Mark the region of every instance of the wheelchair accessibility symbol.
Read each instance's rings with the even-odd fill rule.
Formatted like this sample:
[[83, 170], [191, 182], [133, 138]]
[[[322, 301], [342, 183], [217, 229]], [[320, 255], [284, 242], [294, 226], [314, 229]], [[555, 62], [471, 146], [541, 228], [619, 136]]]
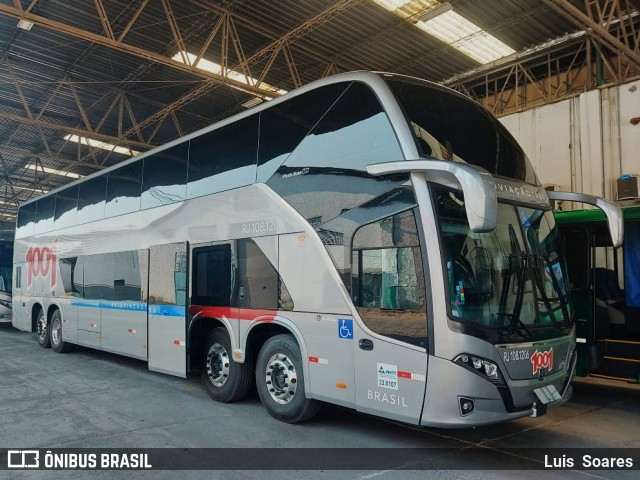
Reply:
[[353, 320], [349, 319], [338, 319], [338, 334], [339, 338], [344, 339], [353, 339]]

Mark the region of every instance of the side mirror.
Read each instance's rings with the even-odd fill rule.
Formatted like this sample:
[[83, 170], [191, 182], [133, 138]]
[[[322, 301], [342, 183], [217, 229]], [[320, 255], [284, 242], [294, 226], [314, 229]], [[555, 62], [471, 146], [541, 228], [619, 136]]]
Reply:
[[619, 206], [612, 202], [596, 196], [571, 192], [549, 191], [548, 194], [550, 200], [568, 201], [585, 203], [596, 206], [602, 210], [606, 216], [609, 230], [612, 241], [614, 247], [619, 247], [623, 244], [624, 228], [623, 215]]
[[377, 176], [401, 173], [420, 173], [437, 172], [445, 175], [459, 184], [465, 197], [465, 206], [467, 218], [472, 231], [480, 233], [495, 230], [497, 218], [497, 198], [494, 181], [492, 175], [484, 169], [472, 165], [455, 162], [438, 160], [423, 160], [412, 160], [391, 162], [369, 165], [366, 171], [371, 175]]

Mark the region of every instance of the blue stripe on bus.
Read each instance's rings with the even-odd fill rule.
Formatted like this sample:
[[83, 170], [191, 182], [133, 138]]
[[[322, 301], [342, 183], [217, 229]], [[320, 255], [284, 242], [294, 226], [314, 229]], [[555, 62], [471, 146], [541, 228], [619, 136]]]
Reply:
[[[96, 308], [131, 311], [147, 311], [147, 304], [140, 302], [115, 301], [99, 300], [93, 301], [87, 300], [70, 301], [70, 305], [80, 307]], [[149, 305], [149, 312], [151, 315], [162, 316], [173, 316], [184, 317], [186, 313], [186, 310], [184, 306], [165, 305]]]
[[162, 316], [173, 316], [184, 317], [186, 313], [186, 306], [164, 305], [149, 305], [149, 312], [151, 315]]

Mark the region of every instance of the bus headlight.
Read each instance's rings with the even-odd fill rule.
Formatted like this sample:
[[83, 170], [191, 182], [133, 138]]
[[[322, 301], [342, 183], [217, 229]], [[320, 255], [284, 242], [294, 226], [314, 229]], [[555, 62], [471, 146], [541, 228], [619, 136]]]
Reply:
[[495, 363], [480, 357], [467, 354], [460, 354], [454, 360], [454, 362], [471, 370], [487, 379], [493, 383], [499, 384], [503, 383], [498, 367]]

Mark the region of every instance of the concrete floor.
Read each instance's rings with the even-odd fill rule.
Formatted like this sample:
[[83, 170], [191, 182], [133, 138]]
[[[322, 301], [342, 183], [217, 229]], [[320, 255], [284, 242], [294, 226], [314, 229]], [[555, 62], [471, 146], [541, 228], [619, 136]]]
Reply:
[[[526, 449], [550, 449], [552, 455], [561, 454], [569, 448], [615, 447], [640, 449], [640, 386], [590, 379], [577, 379], [573, 400], [540, 418], [527, 418], [503, 424], [467, 430], [420, 429], [326, 405], [316, 419], [300, 425], [287, 425], [273, 420], [262, 407], [256, 395], [236, 404], [218, 404], [209, 399], [195, 375], [185, 380], [148, 371], [144, 362], [86, 349], [63, 355], [38, 347], [34, 335], [17, 331], [9, 324], [0, 324], [0, 448], [240, 448], [288, 448], [285, 455], [296, 454], [291, 448], [427, 448], [448, 447], [454, 449], [456, 470], [452, 470], [450, 457], [445, 470], [387, 471], [383, 470], [247, 471], [182, 472], [170, 471], [136, 472], [109, 471], [33, 472], [0, 471], [0, 478], [88, 478], [216, 478], [235, 479], [316, 478], [323, 479], [352, 478], [412, 479], [425, 478], [449, 479], [522, 478], [601, 478], [612, 479], [637, 478], [637, 471], [591, 471], [563, 470], [545, 471], [525, 470], [516, 472], [498, 469], [502, 464], [515, 468], [533, 464]], [[486, 470], [467, 470], [470, 464], [463, 451], [470, 447], [483, 447], [487, 453]], [[521, 458], [515, 460], [503, 451], [507, 448], [523, 448]]]

